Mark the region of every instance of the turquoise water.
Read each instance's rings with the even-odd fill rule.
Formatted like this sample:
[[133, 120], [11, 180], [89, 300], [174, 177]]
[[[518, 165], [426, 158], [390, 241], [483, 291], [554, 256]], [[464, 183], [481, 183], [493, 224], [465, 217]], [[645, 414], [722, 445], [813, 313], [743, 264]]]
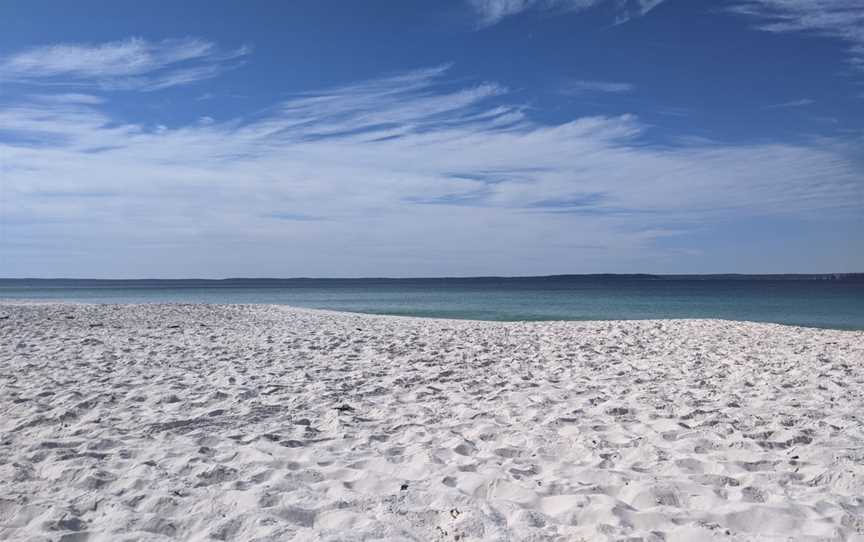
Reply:
[[534, 320], [591, 320], [679, 318], [715, 318], [769, 322], [829, 328], [864, 330], [864, 274], [838, 277], [806, 277], [800, 276], [748, 277], [573, 276], [529, 278], [423, 279], [235, 279], [223, 281], [184, 280], [180, 281], [132, 281], [0, 279], [0, 300], [57, 300], [97, 303], [263, 303], [379, 314], [509, 321]]

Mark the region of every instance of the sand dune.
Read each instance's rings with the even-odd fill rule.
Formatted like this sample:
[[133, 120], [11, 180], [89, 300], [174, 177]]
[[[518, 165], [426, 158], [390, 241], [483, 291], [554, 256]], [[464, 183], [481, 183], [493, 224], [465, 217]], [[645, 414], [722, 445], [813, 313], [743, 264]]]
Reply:
[[864, 540], [864, 333], [718, 321], [496, 323], [369, 316], [264, 306], [164, 306], [2, 305], [0, 315], [0, 539], [7, 540], [514, 540]]

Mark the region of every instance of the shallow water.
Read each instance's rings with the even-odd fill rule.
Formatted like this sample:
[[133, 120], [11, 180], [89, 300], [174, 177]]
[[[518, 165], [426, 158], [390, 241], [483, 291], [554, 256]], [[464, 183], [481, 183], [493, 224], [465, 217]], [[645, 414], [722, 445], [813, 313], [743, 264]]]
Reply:
[[234, 279], [223, 281], [182, 280], [172, 281], [133, 281], [0, 279], [0, 300], [57, 300], [96, 303], [262, 303], [380, 314], [507, 321], [690, 318], [714, 318], [768, 322], [840, 329], [864, 329], [864, 277], [860, 275], [837, 280], [799, 277], [733, 277], [575, 276], [523, 278], [419, 279]]

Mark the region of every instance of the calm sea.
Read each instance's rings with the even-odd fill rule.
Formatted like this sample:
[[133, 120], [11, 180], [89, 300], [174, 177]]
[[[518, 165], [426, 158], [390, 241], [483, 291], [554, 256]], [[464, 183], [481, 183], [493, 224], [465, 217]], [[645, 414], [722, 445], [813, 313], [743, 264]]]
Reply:
[[532, 320], [586, 320], [684, 318], [716, 318], [768, 322], [842, 329], [864, 329], [864, 274], [850, 275], [806, 276], [571, 276], [517, 278], [401, 279], [233, 279], [218, 281], [196, 280], [145, 280], [137, 281], [0, 279], [0, 300], [54, 300], [96, 303], [264, 303], [380, 314], [509, 321]]

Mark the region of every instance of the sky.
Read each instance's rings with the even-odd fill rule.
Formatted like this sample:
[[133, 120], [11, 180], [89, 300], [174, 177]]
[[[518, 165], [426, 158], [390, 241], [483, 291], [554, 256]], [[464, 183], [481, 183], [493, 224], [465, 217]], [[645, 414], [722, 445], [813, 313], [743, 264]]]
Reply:
[[584, 0], [154, 1], [149, 2], [6, 0], [0, 4], [0, 277], [174, 278], [538, 275], [578, 273], [815, 273], [864, 271], [864, 3], [860, 0]]

